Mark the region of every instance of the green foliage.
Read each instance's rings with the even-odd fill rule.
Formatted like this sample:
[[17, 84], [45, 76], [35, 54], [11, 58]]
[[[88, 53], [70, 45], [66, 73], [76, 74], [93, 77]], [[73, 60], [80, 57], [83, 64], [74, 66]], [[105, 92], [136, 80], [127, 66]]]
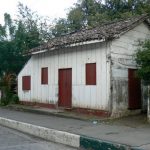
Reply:
[[[6, 36], [7, 39], [11, 39], [11, 41], [14, 37], [15, 27], [12, 21], [10, 14], [5, 13], [4, 15], [5, 25], [4, 25]], [[7, 32], [8, 30], [8, 34]]]
[[12, 20], [10, 15], [6, 13], [4, 14], [4, 18], [5, 22], [4, 25], [0, 25], [0, 64], [1, 62], [0, 69], [0, 76], [1, 78], [4, 74], [13, 73], [18, 74], [20, 70], [23, 66], [29, 57], [26, 57], [22, 56], [23, 51], [33, 48], [38, 46], [49, 39], [51, 35], [45, 18], [40, 17], [34, 12], [33, 12], [27, 7], [19, 3], [18, 6], [19, 13], [18, 18], [17, 20]]
[[5, 27], [3, 27], [0, 23], [0, 41], [4, 40], [5, 36], [6, 36], [6, 32]]
[[13, 104], [19, 104], [19, 98], [17, 94], [13, 94], [13, 97], [12, 95], [10, 103]]
[[28, 7], [24, 6], [20, 3], [19, 2], [18, 8], [19, 12], [18, 19], [16, 20], [12, 20], [10, 14], [5, 13], [4, 16], [4, 21], [5, 21], [4, 25], [0, 25], [0, 64], [1, 62], [0, 69], [0, 89], [2, 92], [2, 97], [1, 102], [4, 106], [5, 105], [11, 102], [15, 104], [18, 100], [18, 99], [15, 95], [14, 88], [16, 85], [16, 76], [19, 72], [29, 57], [26, 57], [22, 55], [24, 51], [35, 47], [46, 41], [50, 38], [51, 35], [48, 28], [47, 21], [45, 18], [39, 17], [36, 13], [31, 11]]
[[0, 81], [0, 88], [2, 96], [1, 101], [1, 105], [5, 105], [9, 104], [13, 99], [14, 103], [15, 101], [17, 102], [14, 97], [15, 90], [14, 88], [16, 84], [16, 76], [13, 74], [7, 74], [3, 75], [3, 76]]
[[139, 44], [140, 47], [137, 52], [136, 57], [136, 61], [139, 66], [138, 75], [144, 80], [148, 82], [150, 82], [150, 40], [147, 40], [143, 42], [140, 42], [140, 46]]
[[19, 13], [18, 18], [18, 20], [16, 22], [17, 30], [16, 28], [15, 38], [16, 44], [19, 44], [15, 46], [18, 48], [22, 47], [21, 48], [21, 50], [27, 50], [38, 46], [42, 43], [46, 41], [48, 37], [46, 36], [51, 36], [46, 32], [49, 32], [48, 27], [45, 20], [47, 20], [46, 19], [39, 16], [38, 15], [37, 13], [31, 11], [28, 7], [23, 5], [24, 4], [19, 3], [18, 6]]
[[71, 30], [75, 31], [83, 27], [84, 27], [84, 16], [82, 10], [81, 12], [81, 8], [74, 8], [76, 9], [72, 9], [69, 13], [68, 16], [68, 20], [69, 28], [71, 28]]
[[0, 41], [0, 64], [1, 62], [0, 69], [0, 77], [1, 77], [6, 73], [15, 73], [15, 74], [19, 73], [20, 70], [25, 62], [27, 58], [28, 57], [23, 57], [21, 53], [21, 51], [20, 53], [18, 48], [17, 50], [16, 43], [15, 41]]
[[52, 30], [52, 35], [55, 37], [59, 37], [59, 36], [67, 34], [69, 32], [68, 29], [68, 24], [66, 20], [67, 19], [61, 18], [57, 20], [55, 20], [56, 24], [54, 28]]
[[[78, 0], [78, 1], [73, 8], [72, 7], [68, 13], [67, 18], [65, 21], [63, 18], [63, 23], [62, 23], [60, 18], [60, 21], [56, 22], [56, 25], [54, 29], [55, 33], [60, 33], [57, 35], [62, 35], [67, 32], [70, 32], [80, 30], [84, 28], [87, 28], [94, 27], [103, 23], [106, 23], [112, 21], [110, 20], [124, 19], [128, 18], [134, 15], [139, 15], [145, 13], [150, 13], [150, 2], [147, 0], [104, 0], [106, 1], [98, 0]], [[54, 36], [56, 35], [54, 34], [53, 34]], [[64, 31], [65, 29], [65, 33]]]

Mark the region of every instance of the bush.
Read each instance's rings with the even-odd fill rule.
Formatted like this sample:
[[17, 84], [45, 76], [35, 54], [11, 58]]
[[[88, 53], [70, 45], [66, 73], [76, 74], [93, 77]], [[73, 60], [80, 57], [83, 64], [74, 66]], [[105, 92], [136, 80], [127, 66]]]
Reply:
[[18, 104], [19, 102], [19, 98], [17, 94], [14, 94], [11, 99], [11, 102], [10, 103], [14, 104]]
[[0, 105], [5, 106], [9, 104], [18, 104], [19, 102], [19, 96], [18, 98], [17, 94], [11, 94], [9, 93], [6, 97], [2, 97], [1, 100], [1, 101]]
[[9, 104], [9, 100], [5, 98], [1, 98], [1, 102], [0, 105], [5, 106]]
[[136, 57], [136, 61], [138, 65], [139, 69], [138, 68], [138, 73], [139, 77], [140, 77], [145, 81], [150, 82], [150, 39], [146, 40], [144, 42], [140, 42], [138, 52], [137, 50]]
[[1, 99], [1, 105], [7, 105], [11, 103], [11, 104], [15, 104], [19, 102], [19, 99], [16, 93], [16, 76], [13, 74], [11, 74], [7, 73], [9, 74], [4, 74], [0, 79], [0, 88], [2, 96]]

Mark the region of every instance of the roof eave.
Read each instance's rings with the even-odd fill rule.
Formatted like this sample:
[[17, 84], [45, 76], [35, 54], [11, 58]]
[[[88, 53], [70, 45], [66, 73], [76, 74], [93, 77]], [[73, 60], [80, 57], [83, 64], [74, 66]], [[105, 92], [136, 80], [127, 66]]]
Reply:
[[41, 53], [48, 52], [46, 51], [51, 51], [59, 49], [63, 47], [64, 48], [68, 48], [82, 45], [86, 45], [90, 44], [101, 43], [107, 41], [105, 39], [101, 39], [101, 40], [96, 39], [96, 40], [87, 41], [83, 42], [75, 43], [67, 45], [60, 47], [56, 47], [48, 49], [49, 48], [45, 49], [40, 49], [39, 51], [35, 51], [34, 53], [34, 51], [26, 54], [24, 55], [35, 55]]

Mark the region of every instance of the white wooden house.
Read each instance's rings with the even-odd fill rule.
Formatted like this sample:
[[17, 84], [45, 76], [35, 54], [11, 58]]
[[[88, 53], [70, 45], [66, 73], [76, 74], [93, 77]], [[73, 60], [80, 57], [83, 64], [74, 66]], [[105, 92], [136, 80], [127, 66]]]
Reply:
[[138, 42], [140, 40], [144, 40], [150, 37], [149, 25], [147, 20], [148, 16], [145, 15], [140, 16], [117, 22], [115, 22], [91, 29], [84, 30], [53, 39], [44, 45], [35, 48], [28, 51], [26, 55], [31, 55], [30, 59], [22, 69], [18, 76], [18, 94], [21, 102], [29, 104], [35, 103], [41, 105], [56, 108], [69, 108], [75, 110], [88, 111], [103, 115], [108, 115], [117, 116], [135, 112], [144, 108], [144, 103], [141, 97], [141, 82], [135, 75], [135, 71], [137, 67], [135, 62], [133, 56], [137, 48]]

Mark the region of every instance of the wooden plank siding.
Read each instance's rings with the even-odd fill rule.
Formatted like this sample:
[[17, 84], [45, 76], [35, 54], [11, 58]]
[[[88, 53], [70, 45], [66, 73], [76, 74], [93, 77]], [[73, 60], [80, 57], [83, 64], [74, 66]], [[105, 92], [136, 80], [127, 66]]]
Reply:
[[[60, 49], [49, 52], [33, 55], [21, 71], [18, 76], [18, 93], [20, 100], [25, 101], [37, 102], [42, 103], [58, 104], [58, 73], [59, 69], [72, 68], [72, 107], [87, 108], [91, 109], [106, 110], [112, 111], [112, 116], [119, 116], [123, 114], [123, 113], [128, 114], [128, 69], [136, 69], [136, 64], [134, 60], [133, 55], [137, 48], [138, 40], [140, 39], [144, 40], [145, 39], [150, 38], [150, 32], [147, 26], [143, 23], [116, 39], [107, 43], [100, 43], [81, 45], [65, 48]], [[86, 64], [90, 63], [96, 63], [96, 85], [86, 85]], [[22, 91], [22, 76], [31, 76], [31, 90], [27, 91]], [[45, 68], [43, 67], [48, 67], [48, 84], [44, 85], [41, 85], [41, 68]]]
[[[58, 103], [58, 69], [72, 68], [72, 107], [95, 109], [108, 110], [108, 100], [109, 88], [107, 79], [109, 79], [107, 72], [109, 72], [110, 67], [107, 61], [107, 47], [106, 43], [96, 43], [98, 44], [83, 45], [70, 48], [67, 48], [45, 53], [33, 55], [20, 73], [18, 77], [18, 93], [20, 100], [25, 101], [38, 102], [56, 104]], [[96, 63], [96, 73], [97, 81], [96, 85], [86, 85], [86, 77], [85, 79], [86, 71], [86, 63]], [[20, 90], [20, 86], [22, 86], [20, 79], [25, 75], [31, 75], [32, 83], [31, 90], [27, 92]], [[45, 68], [43, 67], [48, 67], [48, 79], [49, 81], [47, 85], [41, 85], [41, 68]]]
[[121, 36], [120, 38], [113, 41], [111, 47], [111, 54], [112, 64], [111, 68], [112, 76], [111, 80], [112, 94], [112, 115], [116, 116], [127, 115], [128, 115], [130, 111], [129, 108], [129, 102], [128, 83], [128, 69], [136, 69], [137, 67], [136, 63], [134, 60], [134, 55], [138, 47], [137, 48], [139, 39], [140, 40], [144, 40], [148, 38], [150, 38], [150, 31], [147, 26], [143, 23]]

